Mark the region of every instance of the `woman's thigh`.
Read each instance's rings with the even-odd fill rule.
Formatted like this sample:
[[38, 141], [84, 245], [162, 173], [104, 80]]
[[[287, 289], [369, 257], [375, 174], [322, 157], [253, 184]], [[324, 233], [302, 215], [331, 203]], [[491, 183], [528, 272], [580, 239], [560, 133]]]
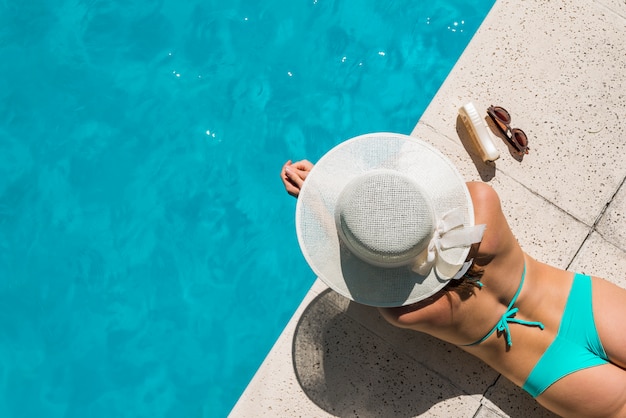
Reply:
[[623, 368], [626, 368], [626, 290], [605, 280], [593, 277], [592, 294], [594, 318], [600, 340], [608, 356], [610, 361]]
[[564, 417], [574, 416], [579, 417], [624, 417], [626, 413], [626, 371], [612, 364], [604, 364], [575, 372], [556, 381], [537, 398], [538, 402], [548, 409]]

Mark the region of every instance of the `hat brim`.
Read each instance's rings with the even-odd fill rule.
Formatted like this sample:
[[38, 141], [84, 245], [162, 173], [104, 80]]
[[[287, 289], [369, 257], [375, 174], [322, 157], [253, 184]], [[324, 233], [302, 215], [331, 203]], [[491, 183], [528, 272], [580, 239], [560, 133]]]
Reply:
[[[457, 271], [448, 271], [441, 275], [434, 267], [426, 274], [419, 274], [408, 266], [390, 268], [376, 267], [355, 256], [341, 243], [335, 221], [335, 210], [338, 198], [345, 186], [357, 176], [373, 170], [383, 169], [396, 171], [415, 180], [430, 197], [435, 214], [440, 216], [454, 209], [462, 208], [464, 212], [464, 226], [474, 226], [473, 205], [464, 179], [448, 159], [432, 146], [414, 137], [393, 133], [373, 133], [356, 137], [338, 145], [325, 154], [315, 165], [309, 174], [300, 192], [296, 209], [296, 223], [298, 240], [305, 259], [319, 278], [335, 291], [350, 299], [363, 304], [381, 307], [403, 306], [423, 300], [442, 289]], [[446, 258], [460, 267], [468, 256], [470, 246], [444, 249]]]

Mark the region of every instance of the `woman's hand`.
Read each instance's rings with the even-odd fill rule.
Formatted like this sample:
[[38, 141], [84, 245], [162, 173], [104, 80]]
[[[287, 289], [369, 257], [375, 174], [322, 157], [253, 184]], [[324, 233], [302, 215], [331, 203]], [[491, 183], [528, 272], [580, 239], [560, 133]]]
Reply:
[[307, 160], [303, 160], [293, 163], [289, 159], [283, 166], [281, 172], [281, 180], [282, 180], [286, 190], [289, 194], [297, 198], [304, 181], [313, 167], [313, 164]]

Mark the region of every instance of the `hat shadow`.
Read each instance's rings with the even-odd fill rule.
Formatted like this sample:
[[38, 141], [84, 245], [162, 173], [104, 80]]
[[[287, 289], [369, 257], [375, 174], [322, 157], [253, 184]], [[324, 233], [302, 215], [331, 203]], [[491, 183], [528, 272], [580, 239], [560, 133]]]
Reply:
[[397, 301], [406, 301], [410, 296], [415, 286], [423, 283], [427, 276], [417, 274], [405, 266], [391, 268], [377, 267], [362, 260], [350, 252], [340, 238], [340, 265], [348, 292], [355, 300], [372, 302], [372, 306], [377, 304], [373, 302], [392, 300]]
[[[499, 374], [474, 357], [454, 346], [422, 333], [397, 328], [387, 323], [374, 308], [352, 302], [331, 290], [326, 290], [316, 297], [303, 312], [296, 327], [292, 344], [292, 358], [295, 374], [300, 386], [309, 399], [326, 412], [335, 416], [379, 416], [412, 417], [425, 413], [441, 402], [463, 396], [485, 395], [500, 377]], [[494, 399], [494, 403], [504, 411], [514, 415], [521, 410], [534, 411], [543, 410], [530, 398], [522, 393], [512, 405], [509, 396]], [[513, 392], [522, 390], [513, 386]]]

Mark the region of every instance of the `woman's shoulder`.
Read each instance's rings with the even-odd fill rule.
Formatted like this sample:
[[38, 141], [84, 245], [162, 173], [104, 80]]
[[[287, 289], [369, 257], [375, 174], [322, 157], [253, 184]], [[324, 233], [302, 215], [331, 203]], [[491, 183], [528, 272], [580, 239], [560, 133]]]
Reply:
[[485, 223], [495, 216], [503, 216], [500, 199], [496, 191], [490, 185], [480, 182], [466, 182], [472, 200], [476, 224]]
[[505, 215], [503, 212], [498, 194], [492, 187], [484, 183], [476, 182], [467, 183], [474, 209], [474, 220], [477, 225], [483, 224], [487, 226], [481, 242], [473, 248], [470, 258], [476, 258], [478, 263], [483, 267], [497, 259], [501, 261], [512, 258], [518, 258], [522, 256], [522, 251], [509, 226]]

